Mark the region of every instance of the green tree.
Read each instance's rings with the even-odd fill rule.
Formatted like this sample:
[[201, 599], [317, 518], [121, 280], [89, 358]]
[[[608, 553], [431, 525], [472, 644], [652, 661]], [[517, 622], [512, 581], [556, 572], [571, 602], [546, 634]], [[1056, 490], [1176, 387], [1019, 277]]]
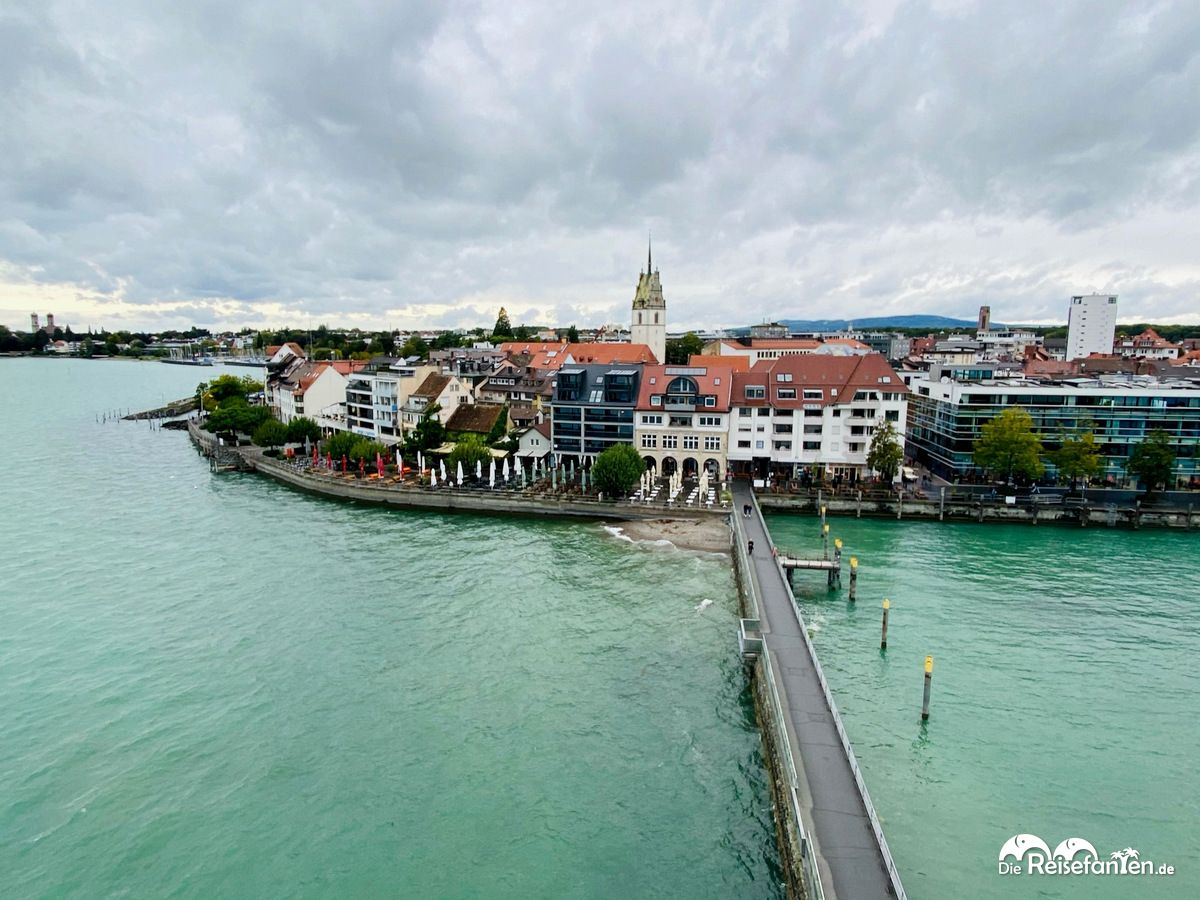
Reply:
[[903, 449], [895, 429], [891, 422], [887, 421], [877, 428], [871, 442], [867, 456], [867, 465], [878, 473], [883, 481], [890, 484], [895, 478], [903, 457]]
[[253, 433], [252, 440], [255, 445], [263, 447], [278, 447], [288, 442], [288, 427], [277, 419], [271, 418], [259, 425]]
[[222, 374], [207, 385], [207, 392], [218, 405], [226, 400], [234, 397], [245, 398], [250, 393], [262, 390], [263, 385], [250, 376], [239, 377], [231, 374]]
[[427, 406], [418, 422], [410, 434], [406, 443], [406, 450], [414, 459], [417, 452], [424, 452], [441, 446], [445, 439], [445, 428], [436, 416], [440, 412], [441, 406], [435, 403]]
[[319, 441], [321, 434], [321, 428], [315, 421], [307, 417], [297, 417], [287, 424], [287, 442], [292, 443], [303, 444], [306, 440], [313, 443]]
[[579, 343], [579, 333], [577, 327], [573, 324], [568, 328], [566, 337], [568, 343]]
[[505, 404], [486, 438], [486, 445], [493, 446], [503, 440], [507, 434], [507, 425], [509, 417], [509, 409], [507, 404]]
[[351, 450], [362, 438], [354, 433], [341, 431], [334, 434], [325, 441], [323, 450], [331, 456], [334, 461], [339, 461], [343, 455], [349, 456]]
[[507, 312], [502, 306], [492, 332], [493, 338], [502, 338], [511, 339], [513, 336], [513, 330]]
[[1155, 429], [1136, 445], [1125, 464], [1127, 473], [1139, 479], [1146, 487], [1147, 493], [1155, 491], [1160, 485], [1169, 489], [1175, 461], [1175, 455], [1170, 435], [1163, 430]]
[[702, 354], [704, 343], [694, 332], [689, 332], [681, 338], [666, 341], [666, 364], [673, 365], [687, 365], [692, 355]]
[[264, 406], [250, 406], [244, 398], [232, 397], [223, 402], [217, 410], [209, 414], [204, 422], [204, 428], [212, 434], [233, 434], [240, 433], [252, 435], [259, 426], [272, 417], [270, 410]]
[[383, 456], [385, 463], [389, 455], [389, 450], [382, 443], [359, 437], [351, 447], [347, 455], [351, 461], [356, 463], [361, 460], [368, 464], [374, 464], [377, 455]]
[[514, 330], [513, 339], [519, 341], [528, 341], [531, 337], [532, 333], [531, 328], [523, 324], [517, 326]]
[[412, 334], [401, 347], [399, 355], [405, 358], [416, 356], [422, 359], [428, 358], [429, 347], [419, 334]]
[[446, 462], [448, 471], [453, 472], [457, 464], [461, 461], [465, 473], [474, 473], [477, 462], [486, 467], [491, 457], [490, 451], [482, 439], [476, 435], [466, 435], [461, 439], [457, 441], [454, 448], [448, 456]]
[[1098, 475], [1102, 468], [1102, 459], [1093, 433], [1088, 431], [1074, 436], [1064, 436], [1058, 449], [1047, 454], [1061, 476], [1069, 479], [1073, 491], [1079, 478], [1089, 479]]
[[640, 479], [645, 470], [644, 461], [635, 448], [629, 445], [621, 444], [611, 446], [598, 455], [591, 469], [592, 480], [597, 489], [612, 498], [625, 496]]
[[1009, 482], [1017, 477], [1035, 478], [1042, 474], [1044, 467], [1041, 461], [1042, 446], [1040, 439], [1034, 432], [1032, 417], [1023, 407], [1015, 406], [1006, 408], [982, 427], [981, 434], [974, 447], [974, 462], [980, 467]]

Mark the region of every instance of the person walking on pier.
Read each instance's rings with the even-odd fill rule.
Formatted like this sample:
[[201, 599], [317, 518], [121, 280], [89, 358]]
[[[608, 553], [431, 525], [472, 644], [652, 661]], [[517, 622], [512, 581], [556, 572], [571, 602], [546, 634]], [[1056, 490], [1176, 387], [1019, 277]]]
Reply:
[[751, 506], [748, 504], [744, 504], [743, 508], [743, 512], [744, 518], [750, 518], [751, 514]]
[[749, 539], [748, 544], [748, 554], [751, 555], [753, 554], [754, 546], [754, 541]]

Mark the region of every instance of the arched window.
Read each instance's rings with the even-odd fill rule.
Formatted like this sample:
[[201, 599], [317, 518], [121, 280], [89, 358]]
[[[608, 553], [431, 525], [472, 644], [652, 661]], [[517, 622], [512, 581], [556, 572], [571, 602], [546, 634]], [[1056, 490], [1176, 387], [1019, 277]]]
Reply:
[[638, 325], [642, 324], [642, 315], [643, 315], [640, 311], [638, 314]]
[[659, 324], [659, 314], [656, 312], [654, 315], [654, 322], [655, 324]]
[[667, 389], [667, 403], [681, 403], [694, 404], [698, 390], [697, 383], [689, 377], [680, 376], [671, 381]]

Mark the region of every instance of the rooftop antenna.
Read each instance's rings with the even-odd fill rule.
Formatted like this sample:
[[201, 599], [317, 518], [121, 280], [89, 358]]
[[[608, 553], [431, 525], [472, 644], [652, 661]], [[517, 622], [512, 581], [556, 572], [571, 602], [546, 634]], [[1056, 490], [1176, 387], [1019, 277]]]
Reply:
[[648, 252], [647, 275], [648, 277], [652, 271], [652, 256], [651, 252], [652, 246], [652, 234], [648, 229]]

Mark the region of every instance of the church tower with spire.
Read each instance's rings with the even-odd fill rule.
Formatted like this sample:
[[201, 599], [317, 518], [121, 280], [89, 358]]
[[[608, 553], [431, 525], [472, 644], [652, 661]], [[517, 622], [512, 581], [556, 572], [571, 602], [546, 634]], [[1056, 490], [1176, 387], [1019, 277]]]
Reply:
[[661, 285], [659, 272], [653, 268], [651, 250], [648, 242], [648, 254], [646, 271], [640, 274], [632, 306], [631, 325], [631, 342], [648, 345], [660, 364], [666, 362], [666, 306]]

